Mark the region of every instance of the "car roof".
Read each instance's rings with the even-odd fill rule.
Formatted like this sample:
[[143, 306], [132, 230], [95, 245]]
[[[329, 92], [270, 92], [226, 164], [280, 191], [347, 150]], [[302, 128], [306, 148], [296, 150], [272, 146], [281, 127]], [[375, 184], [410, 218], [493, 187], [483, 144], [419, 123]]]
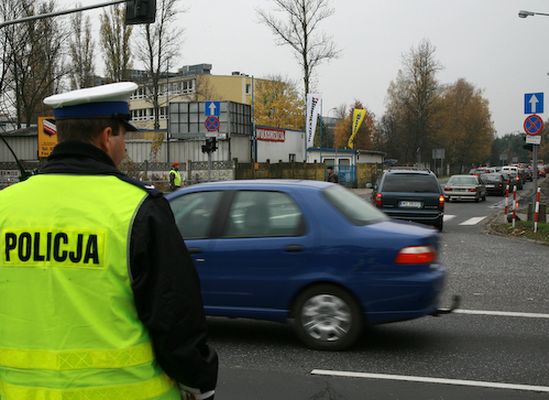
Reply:
[[263, 188], [267, 187], [272, 188], [307, 188], [320, 190], [335, 184], [323, 181], [305, 180], [274, 179], [273, 179], [259, 179], [255, 180], [234, 180], [202, 183], [190, 186], [189, 188], [199, 188], [222, 189], [232, 188], [236, 189], [243, 188]]
[[433, 174], [432, 171], [428, 170], [410, 169], [392, 168], [387, 170], [384, 172], [392, 174], [394, 173], [403, 174], [416, 174], [429, 175]]

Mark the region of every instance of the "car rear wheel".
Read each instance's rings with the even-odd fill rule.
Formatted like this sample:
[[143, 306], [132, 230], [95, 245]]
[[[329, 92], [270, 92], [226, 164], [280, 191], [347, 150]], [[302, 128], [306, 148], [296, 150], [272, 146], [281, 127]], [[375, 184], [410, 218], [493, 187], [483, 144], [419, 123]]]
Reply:
[[299, 295], [294, 305], [293, 311], [296, 333], [303, 343], [308, 347], [319, 350], [343, 350], [351, 346], [357, 339], [362, 329], [363, 322], [359, 306], [349, 293], [342, 289], [332, 285], [322, 284], [307, 289]]
[[441, 216], [434, 225], [435, 228], [439, 230], [438, 231], [442, 232], [443, 230], [443, 225], [444, 221], [442, 216]]

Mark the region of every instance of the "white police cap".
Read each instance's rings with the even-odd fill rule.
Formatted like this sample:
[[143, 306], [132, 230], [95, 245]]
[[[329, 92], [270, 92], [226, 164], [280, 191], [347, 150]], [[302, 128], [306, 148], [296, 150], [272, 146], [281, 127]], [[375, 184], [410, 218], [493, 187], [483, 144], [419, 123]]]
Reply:
[[131, 94], [137, 90], [138, 85], [132, 82], [120, 82], [110, 84], [76, 90], [51, 96], [44, 99], [44, 104], [51, 106], [54, 112], [54, 117], [59, 120], [68, 119], [111, 118], [119, 119], [125, 126], [127, 131], [135, 131], [138, 129], [127, 121], [131, 120], [128, 102]]

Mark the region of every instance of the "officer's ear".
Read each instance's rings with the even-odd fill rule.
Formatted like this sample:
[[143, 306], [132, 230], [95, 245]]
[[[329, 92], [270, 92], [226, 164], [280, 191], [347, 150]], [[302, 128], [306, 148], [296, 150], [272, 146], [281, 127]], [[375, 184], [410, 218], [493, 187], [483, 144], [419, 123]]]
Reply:
[[110, 146], [109, 145], [110, 138], [113, 134], [112, 128], [109, 125], [101, 130], [98, 136], [97, 136], [94, 144], [106, 153], [108, 154]]

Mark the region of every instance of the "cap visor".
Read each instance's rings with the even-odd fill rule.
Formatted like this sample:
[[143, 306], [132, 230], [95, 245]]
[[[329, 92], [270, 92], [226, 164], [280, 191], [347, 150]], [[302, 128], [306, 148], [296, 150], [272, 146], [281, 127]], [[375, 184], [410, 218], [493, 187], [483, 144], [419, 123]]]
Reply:
[[128, 121], [122, 120], [122, 123], [126, 129], [126, 131], [138, 131], [138, 128]]

